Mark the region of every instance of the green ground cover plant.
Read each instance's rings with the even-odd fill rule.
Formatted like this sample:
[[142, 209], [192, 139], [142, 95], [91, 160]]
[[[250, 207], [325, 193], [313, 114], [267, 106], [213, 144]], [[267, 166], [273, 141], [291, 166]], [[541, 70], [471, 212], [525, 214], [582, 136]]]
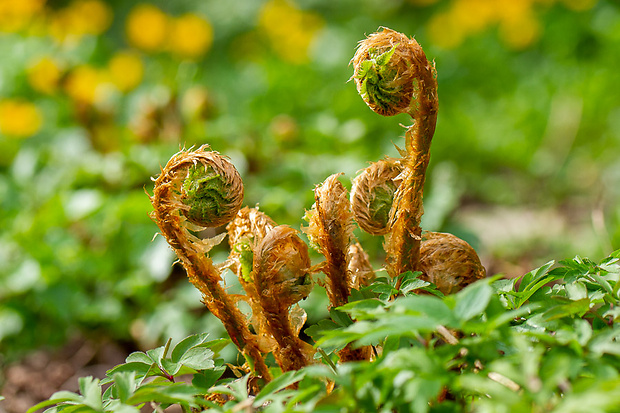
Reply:
[[[49, 411], [138, 412], [145, 404], [156, 412], [177, 404], [185, 411], [383, 411], [387, 412], [464, 411], [584, 411], [618, 411], [620, 391], [620, 350], [617, 325], [620, 284], [620, 253], [614, 253], [598, 263], [578, 257], [554, 267], [554, 261], [513, 280], [487, 276], [475, 251], [465, 242], [450, 234], [421, 231], [422, 194], [437, 112], [436, 71], [416, 41], [384, 27], [360, 43], [353, 61], [357, 90], [370, 108], [385, 116], [406, 113], [413, 118], [398, 158], [388, 158], [368, 167], [356, 178], [350, 200], [336, 173], [315, 188], [314, 206], [306, 213], [308, 242], [325, 260], [312, 266], [307, 246], [292, 227], [278, 225], [257, 208], [242, 208], [243, 188], [238, 171], [228, 159], [206, 147], [182, 151], [173, 156], [157, 178], [151, 198], [154, 219], [211, 313], [221, 320], [231, 339], [209, 340], [208, 334], [197, 334], [149, 351], [132, 353], [102, 379], [80, 378], [80, 393], [59, 392], [28, 411], [52, 406]], [[315, 273], [326, 275], [317, 282], [326, 290], [330, 317], [304, 330], [313, 340], [313, 347], [299, 337], [307, 315], [296, 303], [310, 294]], [[353, 232], [354, 223], [384, 237], [386, 275], [374, 270]], [[217, 355], [232, 342], [246, 363], [229, 365]], [[228, 235], [229, 256], [222, 264], [214, 264], [210, 251]], [[232, 293], [222, 274], [231, 268], [244, 293]], [[204, 231], [227, 223], [226, 232], [210, 237]]]
[[[137, 412], [140, 405], [151, 403], [155, 412], [172, 404], [180, 404], [186, 410], [225, 412], [250, 411], [281, 412], [332, 412], [337, 411], [398, 412], [551, 412], [614, 412], [620, 408], [620, 351], [618, 322], [619, 252], [597, 263], [578, 257], [560, 262], [556, 267], [553, 261], [514, 280], [491, 278], [481, 280], [452, 295], [443, 296], [414, 273], [402, 274], [400, 289], [388, 278], [378, 278], [369, 286], [353, 292], [349, 303], [332, 311], [332, 318], [312, 327], [310, 333], [317, 342], [321, 361], [298, 370], [274, 374], [274, 379], [254, 393], [251, 375], [237, 370], [238, 377], [221, 378], [229, 367], [218, 356], [218, 350], [231, 342], [224, 339], [211, 340], [203, 334], [188, 337], [179, 343], [129, 355], [126, 363], [113, 368], [103, 380], [84, 378], [80, 380], [80, 393], [60, 392], [31, 410], [58, 404], [50, 411]], [[335, 364], [334, 352], [351, 343], [357, 346], [374, 346], [374, 360]]]

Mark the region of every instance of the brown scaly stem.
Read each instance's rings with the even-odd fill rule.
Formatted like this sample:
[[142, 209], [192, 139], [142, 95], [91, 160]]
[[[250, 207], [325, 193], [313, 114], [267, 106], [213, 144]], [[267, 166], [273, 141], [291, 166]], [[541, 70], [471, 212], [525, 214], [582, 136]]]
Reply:
[[254, 249], [272, 229], [276, 227], [276, 223], [268, 216], [256, 208], [243, 207], [237, 215], [227, 226], [228, 238], [231, 251], [229, 257], [231, 269], [237, 276], [240, 283], [246, 294], [245, 298], [252, 310], [252, 316], [251, 323], [258, 336], [259, 346], [263, 353], [269, 352], [273, 346], [273, 338], [266, 327], [267, 323], [261, 307], [258, 292], [252, 278]]
[[381, 31], [372, 34], [360, 43], [352, 61], [355, 69], [354, 78], [360, 94], [370, 108], [381, 115], [390, 116], [407, 112], [415, 121], [406, 133], [406, 142], [403, 160], [402, 182], [396, 192], [390, 215], [391, 232], [386, 239], [386, 260], [388, 273], [393, 277], [407, 271], [416, 271], [419, 267], [421, 234], [420, 221], [423, 213], [422, 196], [425, 177], [430, 155], [430, 146], [436, 123], [438, 106], [436, 72], [433, 64], [428, 61], [421, 47], [414, 39], [384, 27]]
[[[243, 187], [239, 176], [232, 164], [215, 152], [208, 151], [204, 146], [195, 151], [182, 151], [172, 157], [155, 182], [154, 195], [149, 197], [154, 208], [151, 217], [159, 225], [160, 230], [179, 258], [187, 273], [189, 280], [203, 294], [203, 302], [212, 313], [222, 321], [232, 341], [251, 362], [256, 370], [268, 382], [271, 376], [256, 343], [256, 339], [250, 331], [244, 316], [236, 306], [234, 301], [225, 291], [221, 284], [221, 274], [207, 254], [212, 245], [208, 240], [201, 240], [190, 232], [213, 226], [219, 226], [233, 218], [239, 208], [243, 198]], [[214, 200], [218, 201], [218, 205], [213, 204]], [[220, 194], [211, 194], [214, 190]]]
[[304, 229], [314, 247], [325, 256], [325, 262], [321, 265], [321, 269], [326, 275], [326, 289], [331, 307], [337, 307], [347, 304], [352, 284], [352, 278], [348, 263], [349, 259], [348, 251], [353, 235], [353, 217], [345, 188], [338, 180], [339, 173], [329, 177], [321, 184], [315, 188], [315, 202], [311, 210], [307, 212], [306, 217], [310, 225]]
[[[320, 269], [326, 274], [326, 289], [331, 307], [339, 307], [347, 304], [353, 283], [350, 248], [352, 244], [354, 223], [351, 208], [346, 189], [338, 180], [339, 174], [333, 174], [315, 188], [315, 203], [306, 216], [309, 221], [309, 225], [305, 230], [311, 242], [325, 257], [325, 261]], [[353, 349], [350, 345], [339, 351], [341, 361], [364, 360], [369, 358], [370, 352], [368, 348]], [[360, 244], [355, 244], [359, 250], [357, 254], [363, 254]]]
[[281, 225], [272, 229], [255, 248], [254, 255], [252, 277], [256, 290], [262, 312], [266, 320], [268, 330], [278, 344], [273, 352], [276, 359], [283, 371], [297, 370], [313, 362], [314, 349], [308, 344], [299, 339], [292, 322], [290, 307], [308, 295], [312, 289], [312, 281], [309, 274], [310, 260], [306, 244], [298, 237], [296, 231], [289, 227]]

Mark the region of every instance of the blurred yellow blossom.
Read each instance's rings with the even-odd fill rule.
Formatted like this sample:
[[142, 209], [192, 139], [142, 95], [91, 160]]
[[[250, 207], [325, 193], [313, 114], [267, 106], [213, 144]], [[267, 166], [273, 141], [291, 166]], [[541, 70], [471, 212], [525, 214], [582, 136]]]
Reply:
[[98, 69], [88, 65], [82, 65], [74, 68], [68, 76], [64, 85], [66, 93], [75, 101], [80, 103], [95, 104], [101, 97], [101, 87], [105, 80], [104, 74]]
[[562, 0], [562, 3], [568, 8], [577, 11], [583, 11], [588, 10], [594, 7], [598, 1], [599, 0]]
[[300, 10], [293, 4], [286, 0], [269, 0], [261, 10], [259, 18], [259, 28], [267, 37], [274, 51], [283, 59], [293, 63], [305, 63], [308, 59], [308, 49], [316, 34], [322, 27], [324, 23], [321, 17], [316, 14]]
[[502, 20], [500, 24], [500, 35], [503, 41], [510, 47], [514, 49], [523, 49], [531, 45], [539, 38], [541, 31], [540, 23], [536, 17], [531, 13], [526, 12], [517, 16], [517, 18], [507, 18]]
[[75, 0], [66, 7], [55, 11], [50, 14], [49, 29], [50, 34], [59, 41], [74, 40], [79, 40], [82, 35], [99, 35], [106, 31], [109, 27], [113, 18], [113, 13], [110, 6], [99, 0]]
[[77, 0], [70, 5], [69, 8], [73, 13], [75, 17], [79, 22], [76, 22], [76, 28], [82, 33], [96, 35], [98, 35], [106, 31], [109, 27], [113, 18], [113, 13], [110, 7], [105, 3], [99, 0]]
[[23, 138], [31, 136], [38, 132], [42, 124], [42, 117], [40, 112], [36, 106], [30, 102], [22, 100], [12, 99], [0, 100], [0, 132], [10, 137]]
[[428, 34], [433, 40], [433, 44], [448, 49], [458, 47], [464, 39], [466, 35], [465, 31], [462, 26], [458, 24], [458, 20], [456, 20], [454, 13], [446, 12], [441, 12], [434, 14], [428, 23], [427, 30]]
[[144, 67], [141, 59], [136, 53], [128, 51], [122, 51], [117, 53], [113, 56], [108, 64], [108, 68], [111, 82], [122, 92], [126, 92], [131, 90], [138, 86], [142, 80], [144, 72]]
[[168, 33], [169, 17], [162, 11], [154, 5], [146, 4], [141, 4], [134, 7], [128, 15], [126, 23], [126, 33], [129, 43], [133, 46], [143, 50], [152, 52], [159, 50], [164, 46]]
[[45, 4], [45, 0], [0, 0], [0, 31], [11, 32], [17, 31], [25, 28], [33, 17], [43, 10]]
[[438, 0], [409, 0], [409, 4], [410, 3], [417, 6], [426, 6], [434, 4], [438, 2]]
[[172, 52], [182, 57], [191, 58], [197, 58], [201, 56], [208, 50], [212, 43], [213, 39], [213, 31], [210, 23], [202, 17], [192, 13], [188, 13], [172, 20], [168, 46]]
[[62, 71], [53, 59], [49, 57], [43, 57], [27, 69], [27, 75], [28, 81], [32, 88], [37, 91], [46, 94], [52, 94], [57, 90], [60, 79], [62, 75]]
[[[452, 0], [446, 9], [432, 16], [428, 23], [428, 32], [434, 43], [445, 48], [451, 48], [458, 47], [466, 38], [492, 26], [499, 27], [499, 32], [502, 39], [509, 47], [516, 49], [523, 49], [534, 43], [540, 36], [542, 28], [536, 14], [537, 8], [549, 6], [558, 0]], [[589, 9], [595, 5], [598, 0], [561, 0], [567, 7], [577, 11]]]

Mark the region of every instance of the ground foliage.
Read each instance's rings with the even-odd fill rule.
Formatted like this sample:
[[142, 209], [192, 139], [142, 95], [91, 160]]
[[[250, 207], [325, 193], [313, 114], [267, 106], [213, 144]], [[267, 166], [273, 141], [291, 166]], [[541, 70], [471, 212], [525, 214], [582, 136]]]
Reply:
[[[306, 331], [317, 341], [320, 357], [315, 365], [282, 374], [262, 388], [250, 383], [250, 375], [221, 379], [227, 368], [217, 352], [229, 343], [225, 339], [208, 340], [207, 334], [191, 335], [174, 346], [167, 345], [145, 352], [135, 352], [128, 356], [126, 362], [109, 370], [105, 379], [80, 378], [80, 394], [61, 391], [29, 411], [56, 404], [48, 412], [138, 412], [141, 404], [153, 402], [162, 408], [173, 404], [215, 412], [254, 411], [277, 412], [393, 412], [448, 412], [465, 411], [488, 412], [581, 412], [586, 405], [591, 412], [614, 412], [620, 410], [620, 348], [618, 323], [620, 251], [598, 263], [579, 257], [563, 261], [556, 267], [552, 261], [514, 280], [494, 277], [479, 281], [452, 295], [444, 296], [413, 273], [402, 274], [400, 288], [393, 282], [381, 278], [353, 294], [349, 303], [332, 311], [331, 317]], [[375, 361], [337, 364], [333, 352], [349, 343], [375, 346]], [[178, 381], [174, 379], [186, 375], [192, 380]]]
[[[299, 227], [303, 213], [313, 203], [311, 188], [332, 173], [343, 171], [350, 177], [369, 160], [394, 153], [404, 131], [394, 121], [372, 115], [358, 97], [347, 64], [359, 39], [383, 24], [416, 37], [438, 68], [441, 106], [425, 200], [425, 229], [454, 232], [477, 247], [486, 263], [510, 263], [489, 268], [490, 273], [505, 271], [522, 260], [533, 265], [507, 272], [514, 277], [551, 258], [579, 253], [599, 259], [618, 246], [620, 235], [618, 147], [620, 140], [617, 96], [612, 92], [619, 83], [620, 8], [612, 0], [476, 1], [444, 0], [247, 1], [153, 2], [149, 9], [137, 2], [86, 0], [0, 0], [0, 259], [0, 349], [4, 362], [13, 362], [37, 347], [59, 347], [76, 335], [96, 340], [105, 336], [134, 348], [152, 348], [172, 336], [177, 341], [195, 331], [208, 331], [217, 338], [223, 330], [200, 306], [198, 294], [187, 282], [162, 239], [149, 243], [157, 227], [146, 217], [150, 207], [143, 191], [160, 165], [181, 147], [210, 143], [214, 149], [231, 156], [246, 181], [246, 205], [259, 205], [279, 222]], [[489, 213], [480, 227], [461, 217], [467, 206], [540, 208], [553, 210], [552, 219], [527, 227], [529, 238], [506, 241], [485, 238], [489, 227], [498, 226]], [[311, 297], [307, 306], [311, 324], [325, 317], [320, 299]], [[133, 30], [140, 19], [149, 19], [149, 31]], [[558, 233], [557, 215], [572, 233]], [[181, 35], [190, 27], [194, 36], [169, 36], [167, 29]], [[381, 239], [363, 241], [380, 251]], [[235, 359], [228, 347], [222, 351], [227, 362]]]

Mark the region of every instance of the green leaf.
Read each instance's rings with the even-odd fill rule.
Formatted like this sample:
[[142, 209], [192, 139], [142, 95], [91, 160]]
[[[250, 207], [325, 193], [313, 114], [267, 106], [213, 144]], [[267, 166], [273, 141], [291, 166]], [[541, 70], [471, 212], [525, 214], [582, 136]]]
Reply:
[[141, 352], [137, 351], [130, 354], [126, 359], [126, 363], [141, 363], [145, 364], [150, 365], [156, 361], [143, 352]]
[[211, 350], [215, 353], [213, 354], [217, 356], [222, 349], [223, 349], [232, 342], [232, 340], [225, 338], [219, 338], [221, 339], [217, 339], [205, 342], [201, 344], [200, 343], [200, 347], [212, 349]]
[[549, 272], [550, 268], [554, 265], [555, 261], [552, 260], [534, 270], [531, 271], [519, 278], [520, 281], [519, 292], [523, 292], [528, 290]]
[[60, 391], [53, 394], [52, 395], [49, 400], [44, 401], [37, 404], [28, 409], [26, 413], [34, 413], [43, 408], [50, 406], [68, 402], [73, 403], [81, 403], [83, 399], [82, 396], [72, 392], [66, 391]]
[[214, 354], [212, 350], [199, 346], [195, 346], [184, 353], [181, 358], [179, 362], [183, 365], [196, 370], [200, 370], [212, 368], [215, 366], [213, 359]]
[[[374, 314], [380, 313], [384, 312], [384, 308], [385, 306], [383, 302], [375, 298], [370, 298], [372, 299], [367, 299], [356, 301], [351, 302], [340, 307], [338, 309], [345, 312], [350, 315], [356, 319], [361, 319], [367, 317], [374, 317]], [[350, 323], [346, 325], [350, 325]]]
[[336, 324], [340, 326], [345, 327], [352, 325], [353, 323], [349, 315], [342, 311], [338, 308], [331, 308], [330, 311], [330, 315], [332, 319]]
[[208, 336], [208, 333], [202, 333], [200, 334], [192, 335], [180, 341], [173, 349], [170, 357], [173, 362], [179, 362], [187, 351], [196, 346], [205, 342]]
[[572, 301], [569, 303], [553, 307], [543, 313], [543, 318], [547, 321], [558, 319], [565, 317], [569, 317], [575, 315], [583, 316], [590, 308], [590, 300], [587, 298], [585, 298], [580, 300]]
[[452, 309], [441, 299], [439, 297], [427, 295], [412, 295], [414, 296], [400, 297], [392, 302], [389, 307], [394, 311], [398, 312], [402, 311], [411, 312], [415, 314], [425, 315], [437, 323], [449, 327], [455, 327], [458, 325], [458, 321]]
[[232, 381], [226, 385], [221, 385], [213, 387], [210, 389], [209, 393], [213, 393], [226, 394], [232, 396], [235, 400], [240, 401], [245, 400], [249, 397], [247, 383], [250, 375], [246, 375], [241, 378], [233, 381]]
[[154, 349], [148, 350], [146, 353], [151, 360], [151, 363], [155, 362], [154, 363], [161, 367], [163, 367], [162, 365], [162, 361], [164, 357], [165, 346], [161, 346]]
[[116, 387], [117, 396], [121, 402], [125, 402], [134, 392], [136, 388], [136, 375], [135, 371], [130, 371], [126, 372], [119, 372], [115, 373], [112, 377]]
[[515, 319], [529, 314], [543, 306], [540, 304], [528, 304], [517, 309], [508, 311], [501, 313], [494, 317], [488, 320], [484, 327], [486, 332], [491, 332], [495, 330], [501, 326]]
[[318, 322], [318, 323], [311, 326], [305, 329], [304, 333], [311, 337], [313, 341], [318, 342], [325, 332], [332, 330], [339, 329], [339, 327], [333, 320], [329, 319], [330, 320], [325, 319]]
[[140, 409], [137, 408], [133, 406], [121, 403], [119, 400], [113, 400], [106, 406], [105, 407], [105, 411], [107, 412], [120, 413], [140, 413]]
[[169, 404], [180, 403], [194, 403], [194, 396], [198, 394], [198, 390], [192, 386], [182, 383], [176, 383], [160, 382], [158, 383], [149, 383], [138, 388], [134, 393], [126, 402], [128, 404], [136, 405], [138, 404], [152, 402]]
[[467, 321], [474, 317], [481, 315], [488, 305], [494, 290], [484, 279], [468, 286], [464, 289], [458, 292], [455, 297], [456, 303], [454, 310], [454, 315], [462, 321]]
[[80, 391], [83, 396], [83, 403], [88, 406], [98, 411], [102, 410], [102, 389], [98, 379], [97, 380], [90, 376], [79, 378], [78, 382]]
[[267, 384], [263, 388], [257, 396], [253, 404], [257, 408], [263, 405], [268, 399], [272, 394], [289, 386], [301, 380], [305, 376], [305, 372], [302, 370], [297, 371], [290, 371], [283, 374], [279, 376]]
[[197, 389], [201, 390], [206, 393], [217, 381], [222, 375], [226, 371], [226, 367], [222, 366], [218, 366], [213, 368], [203, 370], [198, 372], [193, 375], [192, 383]]
[[108, 370], [106, 374], [111, 377], [116, 373], [129, 372], [134, 372], [138, 377], [142, 377], [146, 376], [149, 371], [154, 364], [151, 360], [151, 364], [147, 364], [140, 362], [132, 362], [126, 363], [116, 366], [109, 370]]

